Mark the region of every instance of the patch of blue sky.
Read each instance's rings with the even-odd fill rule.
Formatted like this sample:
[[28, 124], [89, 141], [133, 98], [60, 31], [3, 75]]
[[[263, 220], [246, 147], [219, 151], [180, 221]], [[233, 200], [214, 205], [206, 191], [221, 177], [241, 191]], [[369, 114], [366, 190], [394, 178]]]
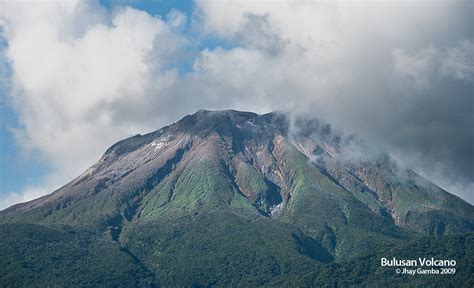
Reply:
[[[52, 167], [33, 153], [23, 153], [10, 129], [21, 127], [16, 112], [11, 103], [10, 86], [11, 73], [10, 66], [3, 54], [8, 44], [2, 35], [2, 31], [0, 29], [0, 195], [13, 191], [17, 192], [22, 190], [29, 185], [38, 184], [48, 173], [52, 172]], [[178, 0], [174, 1], [164, 0], [145, 1], [129, 0], [99, 0], [100, 4], [111, 11], [118, 6], [129, 6], [146, 12], [151, 15], [159, 17], [165, 21], [168, 14], [172, 9], [176, 9], [185, 14], [188, 20], [185, 26], [177, 32], [182, 34], [188, 40], [189, 44], [185, 49], [185, 56], [173, 62], [173, 66], [168, 68], [176, 69], [180, 75], [184, 76], [192, 71], [194, 62], [200, 51], [205, 49], [212, 50], [219, 48], [229, 50], [237, 46], [229, 39], [224, 39], [212, 34], [206, 34], [193, 27], [193, 13], [195, 13], [195, 5], [193, 1], [187, 0]]]
[[0, 104], [0, 135], [0, 195], [8, 193], [13, 191], [18, 192], [23, 190], [26, 186], [31, 185], [38, 184], [44, 176], [48, 174], [51, 170], [48, 164], [40, 160], [40, 158], [31, 153], [22, 152], [20, 147], [17, 145], [16, 140], [10, 130], [11, 127], [18, 127], [16, 113], [12, 110], [11, 106], [5, 103], [4, 98]]
[[103, 6], [110, 10], [111, 10], [117, 6], [127, 6], [131, 7], [135, 9], [144, 11], [153, 16], [158, 16], [163, 19], [166, 19], [166, 15], [173, 9], [177, 9], [185, 14], [189, 17], [193, 13], [195, 5], [194, 6], [194, 1], [186, 0], [176, 0], [172, 1], [168, 0], [148, 0], [144, 1], [130, 0], [100, 0], [99, 3]]
[[151, 15], [166, 21], [167, 15], [174, 9], [178, 10], [186, 15], [187, 20], [185, 26], [177, 32], [184, 36], [188, 41], [188, 46], [186, 47], [182, 57], [172, 62], [172, 66], [166, 68], [176, 69], [181, 77], [192, 71], [194, 62], [200, 51], [205, 49], [212, 50], [219, 48], [229, 50], [237, 46], [231, 39], [225, 39], [213, 34], [207, 34], [203, 33], [193, 25], [194, 17], [196, 6], [193, 0], [176, 0], [172, 1], [166, 0], [142, 1], [132, 0], [99, 0], [100, 4], [110, 10], [112, 10], [118, 6], [128, 6], [138, 10], [144, 11]]
[[47, 164], [43, 162], [37, 157], [22, 152], [10, 128], [19, 127], [17, 115], [13, 108], [10, 95], [11, 80], [11, 69], [9, 64], [3, 54], [7, 46], [7, 42], [2, 36], [2, 32], [0, 29], [0, 195], [8, 193], [13, 191], [17, 192], [23, 190], [26, 186], [38, 183], [44, 176], [51, 171]]

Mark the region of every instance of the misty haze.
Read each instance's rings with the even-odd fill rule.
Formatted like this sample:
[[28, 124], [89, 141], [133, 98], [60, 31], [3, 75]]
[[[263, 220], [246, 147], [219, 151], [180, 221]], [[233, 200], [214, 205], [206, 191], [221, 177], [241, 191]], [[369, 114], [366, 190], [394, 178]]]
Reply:
[[[0, 2], [0, 239], [0, 287], [195, 287], [253, 287], [257, 286], [298, 287], [396, 286], [473, 287], [474, 223], [474, 1], [206, 1], [86, 0], [37, 2], [7, 1]], [[395, 265], [381, 265], [381, 259], [421, 259], [435, 259], [429, 263], [457, 263], [451, 267], [410, 267], [410, 273]]]

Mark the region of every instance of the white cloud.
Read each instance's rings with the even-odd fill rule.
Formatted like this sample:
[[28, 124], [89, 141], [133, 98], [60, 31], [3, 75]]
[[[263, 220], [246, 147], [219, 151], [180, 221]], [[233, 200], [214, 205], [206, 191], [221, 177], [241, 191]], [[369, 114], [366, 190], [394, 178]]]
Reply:
[[[9, 59], [13, 73], [11, 81], [13, 88], [11, 99], [19, 115], [21, 126], [14, 131], [20, 145], [26, 150], [39, 152], [56, 169], [55, 173], [64, 183], [95, 161], [105, 148], [123, 137], [154, 129], [158, 118], [142, 118], [129, 121], [114, 122], [121, 111], [113, 105], [123, 102], [133, 103], [138, 108], [147, 106], [151, 98], [159, 96], [160, 89], [175, 79], [173, 72], [161, 70], [167, 60], [163, 58], [178, 50], [185, 41], [173, 33], [167, 23], [144, 12], [128, 8], [121, 8], [109, 14], [93, 2], [49, 2], [38, 4], [3, 3], [1, 17], [8, 46], [4, 56]], [[26, 199], [40, 194], [38, 189], [29, 188], [20, 196], [10, 195], [9, 199]], [[151, 85], [155, 94], [150, 93]]]
[[185, 14], [184, 14], [180, 11], [176, 9], [171, 9], [171, 10], [167, 15], [167, 19], [170, 26], [175, 29], [182, 29], [186, 24], [187, 18]]
[[441, 50], [433, 48], [433, 47], [422, 49], [412, 56], [405, 51], [400, 49], [393, 50], [394, 64], [395, 71], [401, 75], [411, 78], [419, 87], [430, 88], [433, 81], [438, 81], [440, 77], [454, 78], [459, 80], [470, 81], [474, 81], [474, 65], [472, 60], [474, 55], [474, 43], [468, 40], [464, 40], [451, 47]]
[[[373, 146], [381, 146], [400, 154], [403, 161], [413, 164], [422, 173], [448, 190], [472, 201], [472, 163], [474, 154], [472, 127], [474, 120], [472, 108], [474, 41], [472, 31], [473, 3], [465, 1], [442, 1], [432, 2], [416, 1], [397, 3], [390, 1], [355, 2], [270, 1], [247, 2], [235, 1], [198, 1], [203, 30], [238, 43], [239, 47], [228, 50], [218, 49], [203, 52], [198, 60], [195, 78], [205, 83], [206, 94], [225, 95], [240, 107], [301, 111], [321, 117], [338, 127], [359, 134]], [[437, 166], [437, 173], [429, 173], [433, 166]]]
[[4, 195], [0, 198], [0, 210], [4, 209], [17, 203], [21, 203], [26, 202], [30, 200], [38, 198], [42, 196], [51, 192], [51, 190], [47, 190], [43, 188], [39, 187], [26, 187], [23, 191], [19, 193], [17, 192], [11, 192]]
[[12, 191], [8, 193], [4, 194], [0, 198], [0, 210], [4, 209], [14, 204], [26, 202], [30, 200], [35, 199], [50, 193], [55, 190], [60, 186], [64, 185], [64, 181], [63, 176], [60, 176], [59, 179], [55, 179], [57, 175], [48, 175], [43, 181], [40, 185], [29, 185], [19, 192]]
[[[115, 141], [137, 133], [151, 131], [199, 108], [216, 109], [230, 108], [263, 112], [278, 109], [307, 112], [321, 117], [341, 128], [358, 133], [374, 144], [400, 148], [406, 156], [416, 152], [427, 162], [445, 162], [445, 169], [454, 171], [451, 183], [474, 181], [466, 172], [466, 163], [458, 160], [473, 149], [466, 146], [470, 139], [462, 136], [471, 125], [472, 111], [466, 103], [471, 97], [453, 81], [463, 81], [468, 88], [472, 87], [472, 42], [470, 2], [375, 2], [249, 1], [197, 1], [197, 14], [188, 19], [181, 11], [171, 10], [164, 20], [131, 8], [116, 9], [111, 13], [93, 2], [55, 2], [25, 5], [13, 3], [4, 4], [0, 17], [9, 46], [5, 55], [13, 69], [13, 100], [22, 125], [15, 133], [23, 148], [38, 152], [55, 167], [54, 177], [64, 184], [92, 163]], [[189, 47], [199, 40], [181, 33], [188, 25], [200, 36], [222, 39], [234, 44], [232, 48], [209, 48], [191, 54]], [[182, 61], [194, 62], [192, 70], [184, 73], [177, 70]], [[454, 87], [455, 101], [444, 95], [444, 86]], [[437, 142], [437, 146], [424, 147], [427, 142]], [[457, 188], [459, 195], [471, 192]], [[434, 75], [442, 80], [433, 82]]]

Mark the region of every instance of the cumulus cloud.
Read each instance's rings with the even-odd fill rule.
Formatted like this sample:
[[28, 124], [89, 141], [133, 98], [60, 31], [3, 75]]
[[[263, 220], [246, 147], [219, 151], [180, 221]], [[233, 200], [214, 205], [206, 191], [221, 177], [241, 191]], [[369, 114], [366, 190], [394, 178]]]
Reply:
[[172, 9], [167, 15], [167, 18], [169, 23], [171, 27], [175, 29], [179, 29], [183, 28], [186, 24], [187, 18], [185, 14], [184, 14], [180, 11], [176, 9]]
[[0, 210], [6, 208], [15, 204], [20, 203], [26, 202], [30, 200], [35, 199], [50, 193], [59, 187], [63, 185], [65, 180], [63, 175], [56, 173], [46, 176], [40, 185], [30, 185], [26, 186], [23, 190], [18, 192], [14, 191], [7, 192], [0, 197]]
[[[375, 147], [389, 150], [435, 182], [471, 201], [474, 179], [472, 174], [473, 152], [473, 51], [474, 39], [471, 28], [474, 11], [472, 1], [404, 2], [257, 1], [197, 1], [193, 16], [172, 9], [163, 19], [128, 7], [121, 7], [108, 11], [97, 3], [89, 2], [56, 2], [27, 5], [8, 3], [0, 14], [0, 21], [8, 47], [3, 54], [13, 70], [11, 99], [22, 124], [14, 131], [20, 145], [25, 149], [39, 153], [56, 168], [55, 179], [69, 180], [95, 161], [105, 149], [115, 141], [131, 135], [154, 130], [200, 108], [213, 109], [239, 109], [260, 112], [284, 110], [315, 115], [346, 131], [357, 134]], [[207, 37], [230, 43], [229, 47], [208, 47], [198, 42]], [[186, 71], [179, 70], [183, 62], [192, 63]], [[186, 33], [187, 26], [194, 33]]]
[[443, 81], [445, 77], [449, 80], [459, 80], [469, 82], [474, 81], [474, 65], [472, 64], [474, 51], [474, 42], [467, 40], [458, 42], [453, 46], [440, 50], [433, 47], [422, 49], [414, 54], [409, 54], [405, 51], [400, 49], [396, 49], [392, 52], [394, 60], [394, 68], [396, 72], [403, 76], [411, 78], [420, 88], [430, 89], [433, 85], [433, 81]]
[[[20, 145], [31, 153], [39, 152], [41, 156], [55, 168], [56, 177], [66, 181], [94, 162], [107, 146], [124, 137], [155, 129], [160, 117], [147, 117], [146, 111], [151, 97], [176, 79], [176, 72], [166, 68], [170, 57], [185, 44], [186, 40], [170, 30], [170, 24], [145, 12], [123, 7], [110, 13], [94, 2], [50, 2], [38, 4], [4, 3], [1, 15], [3, 31], [8, 43], [3, 55], [8, 59], [12, 69], [11, 90], [11, 101], [18, 114], [21, 126], [13, 130]], [[38, 195], [36, 188], [29, 189], [24, 195]], [[131, 111], [121, 118], [126, 102]], [[42, 185], [51, 186], [46, 180]], [[172, 25], [177, 24], [174, 18]]]
[[[239, 103], [253, 102], [269, 109], [285, 109], [314, 114], [344, 130], [355, 133], [375, 148], [383, 147], [399, 159], [444, 188], [472, 202], [474, 181], [472, 170], [474, 161], [473, 102], [474, 80], [473, 76], [474, 40], [471, 21], [474, 9], [472, 2], [453, 1], [396, 3], [382, 1], [366, 3], [358, 2], [312, 2], [308, 1], [268, 3], [256, 2], [235, 3], [199, 1], [204, 29], [227, 39], [238, 39], [243, 35], [251, 35], [237, 48], [222, 51], [218, 49], [206, 52], [200, 60], [207, 64], [202, 78], [213, 79], [213, 74], [219, 75], [220, 90], [226, 90], [224, 83], [239, 95]], [[278, 53], [271, 53], [266, 47], [278, 47]], [[254, 41], [253, 32], [261, 37]]]
[[[0, 199], [0, 209], [3, 209], [8, 207], [17, 203], [21, 203], [26, 202], [30, 200], [38, 198], [45, 195], [46, 194], [50, 193], [51, 191], [46, 188], [42, 188], [38, 187], [28, 186], [21, 193], [15, 192], [11, 192], [3, 195]], [[55, 187], [50, 187], [53, 188]]]

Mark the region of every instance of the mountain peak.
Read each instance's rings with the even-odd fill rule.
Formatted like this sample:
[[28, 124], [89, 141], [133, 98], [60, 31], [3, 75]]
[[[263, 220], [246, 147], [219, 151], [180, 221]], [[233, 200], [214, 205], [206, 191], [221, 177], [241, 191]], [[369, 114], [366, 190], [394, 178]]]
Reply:
[[132, 151], [148, 143], [149, 143], [165, 134], [171, 136], [177, 133], [184, 133], [191, 135], [202, 137], [206, 137], [213, 133], [226, 137], [254, 137], [262, 134], [274, 133], [276, 130], [283, 134], [288, 134], [289, 123], [285, 114], [277, 112], [273, 112], [262, 115], [251, 112], [238, 111], [230, 110], [199, 110], [195, 113], [185, 116], [175, 123], [144, 135], [138, 134], [132, 137], [119, 141], [105, 151], [103, 158], [113, 153], [116, 157]]
[[[118, 142], [109, 148], [100, 160], [75, 180], [48, 196], [4, 210], [3, 215], [13, 214], [17, 211], [40, 213], [40, 219], [63, 222], [66, 218], [52, 217], [58, 213], [76, 213], [74, 207], [92, 201], [86, 210], [95, 209], [99, 198], [105, 197], [103, 205], [111, 205], [111, 210], [100, 209], [90, 214], [108, 218], [118, 214], [131, 219], [152, 219], [168, 211], [206, 211], [217, 205], [227, 205], [230, 210], [235, 209], [233, 202], [239, 200], [247, 212], [270, 217], [284, 218], [293, 217], [297, 203], [302, 200], [312, 202], [318, 199], [324, 205], [318, 216], [328, 223], [333, 223], [337, 217], [326, 218], [335, 211], [340, 211], [341, 222], [347, 217], [347, 209], [354, 209], [370, 218], [377, 219], [381, 224], [394, 229], [401, 227], [420, 230], [430, 234], [443, 234], [450, 231], [470, 231], [474, 226], [474, 213], [472, 206], [453, 196], [414, 173], [404, 178], [399, 176], [395, 166], [388, 158], [381, 158], [374, 162], [354, 163], [350, 161], [340, 161], [338, 155], [338, 136], [326, 125], [309, 119], [295, 120], [298, 132], [288, 135], [290, 124], [287, 116], [280, 113], [259, 114], [232, 110], [213, 111], [200, 110], [175, 123], [145, 135], [137, 135]], [[113, 207], [134, 206], [133, 212], [117, 211]], [[190, 196], [195, 186], [200, 188], [201, 194]], [[332, 212], [320, 214], [328, 207], [332, 207]], [[75, 219], [82, 223], [83, 218]]]
[[[75, 231], [86, 231], [105, 241], [113, 242], [134, 259], [144, 259], [151, 269], [166, 276], [166, 266], [156, 263], [171, 263], [177, 250], [198, 255], [205, 264], [208, 251], [221, 251], [223, 245], [238, 247], [251, 258], [258, 252], [257, 246], [283, 259], [291, 258], [300, 263], [326, 263], [368, 253], [380, 243], [393, 243], [407, 237], [406, 230], [415, 235], [445, 235], [474, 231], [474, 207], [450, 194], [413, 172], [401, 174], [387, 156], [371, 161], [339, 160], [338, 135], [329, 126], [312, 119], [297, 119], [290, 125], [288, 117], [280, 113], [257, 114], [232, 110], [216, 111], [201, 110], [170, 125], [145, 135], [137, 135], [118, 142], [109, 148], [99, 161], [74, 180], [47, 196], [0, 211], [0, 224], [27, 223], [48, 227], [66, 227]], [[160, 255], [172, 257], [165, 261]]]

